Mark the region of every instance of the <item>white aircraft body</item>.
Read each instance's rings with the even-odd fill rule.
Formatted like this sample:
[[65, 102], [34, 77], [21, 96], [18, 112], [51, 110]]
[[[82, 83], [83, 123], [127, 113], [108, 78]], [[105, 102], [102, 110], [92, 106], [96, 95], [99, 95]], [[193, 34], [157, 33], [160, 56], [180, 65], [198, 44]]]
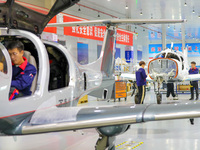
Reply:
[[[21, 135], [45, 133], [90, 128], [96, 128], [100, 137], [96, 146], [97, 150], [107, 149], [114, 150], [114, 144], [115, 136], [122, 134], [129, 129], [130, 124], [152, 121], [172, 119], [176, 119], [200, 117], [199, 104], [192, 103], [187, 105], [183, 104], [159, 105], [139, 105], [131, 104], [123, 106], [107, 106], [85, 107], [76, 107], [80, 97], [94, 91], [99, 91], [100, 95], [103, 95], [106, 88], [114, 83], [114, 75], [113, 75], [116, 33], [116, 26], [121, 24], [168, 23], [181, 23], [185, 20], [131, 20], [105, 20], [57, 24], [52, 24], [48, 26], [73, 26], [98, 25], [102, 24], [107, 26], [101, 53], [100, 58], [93, 63], [81, 66], [74, 60], [66, 48], [59, 44], [51, 42], [43, 42], [39, 37], [49, 20], [62, 11], [72, 6], [80, 0], [56, 0], [50, 11], [46, 14], [42, 14], [28, 8], [14, 0], [8, 0], [4, 3], [0, 3], [1, 12], [0, 17], [1, 34], [0, 37], [0, 61], [4, 67], [3, 71], [0, 71], [0, 97], [1, 102], [0, 109], [0, 130], [3, 134], [10, 135]], [[12, 66], [10, 57], [5, 45], [12, 40], [20, 40], [25, 46], [25, 54], [29, 62], [37, 67], [37, 75], [32, 85], [32, 90], [33, 94], [30, 96], [22, 97], [9, 101], [9, 94], [12, 77]], [[51, 80], [52, 76], [51, 71], [52, 71], [51, 60], [51, 54], [61, 63], [56, 67], [61, 69], [59, 78]], [[57, 86], [51, 86], [55, 84]]]
[[[158, 87], [157, 100], [159, 104], [161, 99], [161, 94], [159, 93], [159, 89], [162, 82], [165, 81], [165, 83], [171, 82], [175, 82], [192, 81], [200, 80], [200, 74], [189, 74], [189, 68], [187, 54], [187, 48], [183, 50], [183, 52], [173, 50], [171, 49], [173, 48], [164, 50], [155, 56], [148, 64], [148, 70], [147, 68], [148, 74], [147, 81], [151, 82], [155, 82], [158, 83]], [[136, 77], [135, 74], [123, 73], [121, 76], [122, 79], [127, 80], [136, 81]]]

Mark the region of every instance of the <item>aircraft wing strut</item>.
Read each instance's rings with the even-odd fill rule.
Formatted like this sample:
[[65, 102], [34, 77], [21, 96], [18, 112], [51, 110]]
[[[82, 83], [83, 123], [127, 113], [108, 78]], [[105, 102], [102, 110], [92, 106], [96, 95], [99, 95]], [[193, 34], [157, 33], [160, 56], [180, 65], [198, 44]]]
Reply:
[[99, 20], [83, 21], [72, 22], [56, 23], [51, 23], [46, 26], [49, 27], [63, 27], [80, 26], [100, 26], [109, 25], [113, 26], [122, 25], [129, 25], [133, 24], [137, 25], [146, 24], [167, 24], [182, 23], [186, 22], [186, 20], [180, 19], [112, 19], [110, 20]]

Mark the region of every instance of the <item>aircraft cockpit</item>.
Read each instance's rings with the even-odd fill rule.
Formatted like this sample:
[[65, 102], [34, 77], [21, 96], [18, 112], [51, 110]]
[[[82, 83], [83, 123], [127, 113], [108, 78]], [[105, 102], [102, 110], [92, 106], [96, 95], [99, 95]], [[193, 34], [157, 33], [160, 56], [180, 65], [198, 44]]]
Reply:
[[155, 58], [165, 58], [166, 54], [165, 52], [163, 53], [158, 54]]
[[[67, 58], [63, 52], [58, 48], [53, 46], [54, 45], [46, 44], [44, 43], [48, 55], [49, 61], [49, 65], [50, 69], [49, 74], [49, 81], [48, 90], [51, 91], [58, 89], [60, 89], [68, 86], [69, 84], [69, 64]], [[31, 87], [32, 95], [34, 95], [35, 91], [39, 88], [39, 84], [37, 84], [37, 82], [39, 75], [41, 71], [40, 66], [41, 60], [41, 56], [39, 56], [38, 51], [39, 51], [32, 41], [26, 38], [19, 36], [1, 36], [0, 39], [0, 43], [6, 48], [9, 42], [16, 41], [16, 40], [21, 41], [24, 45], [24, 57], [26, 57], [29, 63], [33, 65], [37, 69], [37, 73]], [[9, 61], [11, 60], [7, 61], [3, 50], [0, 50], [0, 76], [4, 76], [7, 74], [8, 70], [10, 71], [13, 69], [9, 67], [8, 63], [12, 63]]]
[[177, 54], [169, 52], [168, 52], [166, 56], [166, 58], [170, 58], [173, 59], [180, 61], [180, 60]]

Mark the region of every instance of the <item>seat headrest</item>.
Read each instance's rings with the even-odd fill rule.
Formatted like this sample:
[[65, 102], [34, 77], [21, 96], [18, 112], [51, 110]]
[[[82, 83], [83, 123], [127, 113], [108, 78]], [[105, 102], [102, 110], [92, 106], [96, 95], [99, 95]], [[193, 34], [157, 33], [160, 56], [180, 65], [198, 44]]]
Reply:
[[22, 56], [26, 57], [28, 62], [30, 61], [30, 59], [31, 53], [28, 51], [24, 50], [24, 55]]

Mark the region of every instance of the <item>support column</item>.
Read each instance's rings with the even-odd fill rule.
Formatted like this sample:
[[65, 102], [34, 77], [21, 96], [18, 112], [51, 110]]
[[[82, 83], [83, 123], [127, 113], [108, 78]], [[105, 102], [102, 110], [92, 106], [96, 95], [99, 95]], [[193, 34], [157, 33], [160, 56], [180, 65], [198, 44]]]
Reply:
[[166, 48], [166, 25], [164, 24], [162, 24], [162, 50], [165, 50]]
[[182, 23], [181, 26], [182, 40], [182, 48], [184, 51], [185, 47], [185, 25], [186, 24]]

